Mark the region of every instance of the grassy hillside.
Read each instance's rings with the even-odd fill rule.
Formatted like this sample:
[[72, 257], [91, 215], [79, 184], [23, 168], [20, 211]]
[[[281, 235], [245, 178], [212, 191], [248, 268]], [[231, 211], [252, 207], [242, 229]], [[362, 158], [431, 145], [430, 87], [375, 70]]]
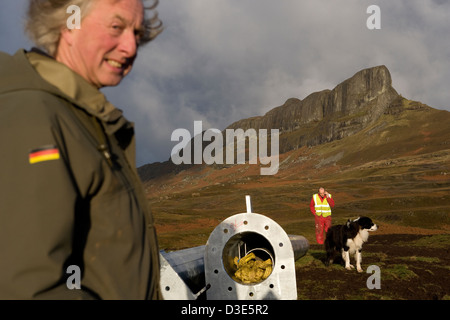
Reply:
[[[313, 147], [303, 147], [280, 155], [280, 170], [275, 176], [261, 176], [259, 165], [195, 166], [156, 177], [145, 182], [146, 192], [155, 217], [160, 247], [167, 250], [176, 250], [205, 244], [214, 228], [224, 219], [235, 214], [245, 212], [245, 195], [251, 195], [253, 211], [268, 216], [280, 224], [288, 234], [305, 235], [311, 246], [309, 253], [296, 262], [299, 299], [446, 299], [450, 298], [449, 262], [447, 258], [450, 246], [450, 112], [433, 109], [419, 103], [399, 98], [394, 106], [374, 123], [352, 136]], [[369, 275], [365, 273], [348, 272], [341, 265], [324, 266], [324, 251], [322, 246], [315, 244], [314, 219], [309, 210], [310, 197], [322, 185], [333, 195], [336, 205], [333, 211], [333, 224], [342, 224], [348, 219], [364, 215], [372, 218], [380, 226], [364, 248], [363, 268], [375, 263], [382, 269], [382, 290], [368, 290], [365, 282]]]

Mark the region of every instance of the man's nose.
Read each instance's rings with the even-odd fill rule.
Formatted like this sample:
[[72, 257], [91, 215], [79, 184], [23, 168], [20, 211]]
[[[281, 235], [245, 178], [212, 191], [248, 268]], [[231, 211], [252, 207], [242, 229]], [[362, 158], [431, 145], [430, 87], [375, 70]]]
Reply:
[[121, 37], [120, 40], [119, 47], [119, 51], [125, 54], [126, 58], [134, 58], [136, 54], [137, 50], [137, 44], [136, 37], [132, 31], [128, 32], [124, 32]]

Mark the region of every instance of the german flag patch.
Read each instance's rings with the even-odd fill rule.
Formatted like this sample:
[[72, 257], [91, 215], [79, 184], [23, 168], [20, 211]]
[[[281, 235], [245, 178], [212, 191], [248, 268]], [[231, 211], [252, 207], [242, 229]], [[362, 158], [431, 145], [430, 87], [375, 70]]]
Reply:
[[53, 145], [48, 145], [50, 146], [43, 146], [43, 147], [32, 150], [29, 153], [29, 163], [32, 164], [52, 160], [57, 160], [60, 158], [60, 154], [58, 149], [57, 147]]

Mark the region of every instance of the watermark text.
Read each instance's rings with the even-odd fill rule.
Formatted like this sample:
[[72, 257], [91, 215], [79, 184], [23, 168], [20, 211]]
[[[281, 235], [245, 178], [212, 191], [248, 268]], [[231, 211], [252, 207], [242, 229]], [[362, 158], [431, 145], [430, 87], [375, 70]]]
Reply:
[[367, 288], [371, 290], [374, 289], [381, 289], [381, 272], [380, 268], [376, 265], [371, 265], [367, 268], [366, 272], [372, 274], [367, 280], [366, 282]]
[[377, 5], [370, 5], [367, 9], [366, 14], [371, 14], [368, 18], [366, 22], [366, 25], [369, 30], [381, 29], [381, 10], [379, 6]]
[[[269, 167], [261, 167], [260, 171], [261, 175], [273, 175], [278, 172], [279, 162], [279, 129], [271, 129], [269, 135], [267, 129], [260, 129], [257, 131], [251, 128], [244, 131], [243, 129], [226, 129], [224, 134], [218, 129], [209, 129], [203, 131], [202, 121], [194, 121], [193, 140], [189, 130], [181, 128], [174, 130], [171, 136], [171, 141], [180, 141], [172, 150], [171, 155], [172, 162], [177, 165], [182, 164], [200, 164], [204, 163], [208, 165], [215, 164], [234, 164], [246, 164], [246, 155], [248, 155], [248, 164], [258, 164], [258, 160], [261, 165], [269, 165]], [[270, 137], [270, 156], [268, 153], [269, 139]], [[204, 146], [203, 142], [210, 142], [208, 145]], [[245, 147], [248, 141], [248, 149]]]
[[67, 7], [66, 13], [71, 14], [72, 14], [67, 20], [66, 22], [67, 28], [71, 30], [74, 29], [81, 29], [81, 10], [79, 6], [75, 5], [71, 5]]
[[66, 272], [67, 274], [71, 274], [68, 278], [66, 282], [66, 284], [67, 288], [71, 290], [76, 289], [81, 289], [81, 270], [79, 266], [75, 265], [70, 265], [69, 267], [68, 265]]

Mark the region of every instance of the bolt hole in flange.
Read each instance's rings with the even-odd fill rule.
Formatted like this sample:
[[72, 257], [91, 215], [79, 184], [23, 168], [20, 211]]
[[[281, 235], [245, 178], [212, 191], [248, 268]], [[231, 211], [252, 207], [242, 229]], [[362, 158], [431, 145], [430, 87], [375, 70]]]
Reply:
[[[273, 248], [268, 240], [260, 234], [255, 232], [244, 232], [236, 234], [228, 240], [223, 249], [222, 258], [224, 268], [228, 275], [235, 281], [242, 284], [254, 284], [262, 282], [269, 277], [275, 265], [275, 256]], [[246, 272], [244, 276], [240, 276], [241, 273], [236, 274], [238, 267], [235, 260], [239, 260], [252, 253], [255, 254], [254, 261], [250, 261], [248, 265], [242, 267], [242, 274]], [[262, 264], [263, 269], [259, 270], [257, 266], [269, 259], [271, 260], [270, 268], [267, 268], [268, 264]], [[261, 276], [261, 272], [263, 272], [263, 276]], [[260, 261], [259, 264], [255, 261]]]

